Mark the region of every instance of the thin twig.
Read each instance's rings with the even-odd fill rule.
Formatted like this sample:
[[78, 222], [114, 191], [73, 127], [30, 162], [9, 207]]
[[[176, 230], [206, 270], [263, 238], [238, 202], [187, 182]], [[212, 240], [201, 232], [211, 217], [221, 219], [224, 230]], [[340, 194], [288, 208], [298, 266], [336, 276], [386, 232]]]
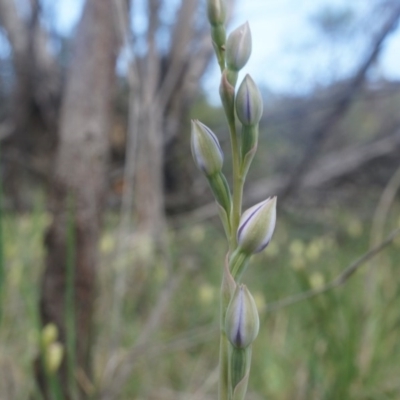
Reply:
[[303, 292], [269, 304], [261, 311], [268, 312], [274, 312], [289, 306], [314, 297], [320, 294], [325, 293], [330, 290], [344, 285], [348, 280], [361, 266], [374, 257], [393, 242], [393, 241], [400, 233], [400, 228], [397, 228], [388, 235], [386, 239], [356, 260], [346, 268], [334, 279], [325, 285], [319, 288]]
[[[378, 299], [377, 295], [377, 291], [382, 281], [378, 277], [378, 271], [374, 266], [380, 263], [378, 258], [374, 263], [370, 263], [365, 279], [364, 290], [364, 300], [363, 309], [364, 315], [369, 315], [373, 317], [364, 320], [364, 326], [361, 339], [359, 363], [360, 370], [362, 376], [370, 367], [375, 353], [377, 349], [377, 343], [375, 339], [379, 329], [373, 316], [376, 315], [376, 307]], [[382, 240], [384, 233], [384, 228], [387, 222], [390, 210], [396, 198], [396, 195], [400, 187], [400, 168], [399, 166], [387, 184], [381, 195], [373, 217], [370, 238], [370, 247], [372, 247]]]
[[[117, 263], [121, 262], [121, 254], [126, 250], [130, 228], [131, 214], [133, 206], [133, 180], [135, 169], [135, 156], [137, 148], [137, 132], [138, 128], [137, 123], [138, 115], [137, 98], [137, 69], [134, 57], [134, 38], [133, 38], [125, 17], [129, 11], [125, 2], [115, 0], [114, 4], [120, 30], [121, 41], [126, 45], [130, 57], [128, 74], [129, 100], [127, 140], [123, 178], [124, 187], [120, 210], [120, 218], [117, 233], [117, 247], [114, 255]], [[116, 347], [120, 338], [121, 314], [121, 306], [126, 289], [125, 285], [126, 279], [126, 269], [122, 266], [118, 270], [114, 284], [112, 307], [111, 338], [110, 340], [112, 349]], [[113, 369], [112, 365], [107, 367]]]
[[152, 310], [152, 311], [141, 331], [136, 343], [124, 359], [114, 363], [114, 369], [110, 375], [110, 373], [105, 378], [109, 383], [107, 386], [107, 397], [100, 397], [103, 399], [110, 398], [108, 399], [118, 398], [121, 390], [131, 375], [137, 361], [136, 357], [132, 356], [132, 355], [140, 353], [144, 349], [154, 346], [149, 346], [149, 340], [157, 329], [162, 320], [162, 316], [165, 315], [167, 307], [170, 303], [172, 297], [183, 278], [184, 274], [179, 272], [175, 275], [171, 275], [158, 297], [157, 303]]
[[[312, 171], [306, 172], [298, 188], [302, 190], [317, 189], [332, 182], [342, 179], [354, 172], [381, 158], [394, 154], [400, 147], [400, 132], [397, 125], [394, 132], [388, 135], [371, 143], [361, 145], [357, 145], [338, 151], [333, 151], [321, 158]], [[277, 174], [267, 179], [263, 179], [256, 181], [249, 186], [247, 193], [244, 199], [244, 205], [249, 206], [264, 199], [269, 195], [275, 194], [283, 189], [289, 180], [287, 175]], [[192, 223], [196, 223], [216, 217], [218, 214], [215, 202], [210, 202], [184, 214], [172, 220], [172, 225], [176, 228], [187, 226], [188, 222]], [[280, 204], [282, 204], [280, 197], [279, 199]]]
[[110, 386], [106, 385], [101, 391], [99, 398], [102, 400], [117, 399], [119, 392], [123, 387], [129, 377], [133, 374], [135, 366], [137, 366], [139, 358], [145, 356], [148, 358], [159, 358], [163, 355], [189, 349], [212, 340], [218, 330], [218, 326], [209, 325], [185, 332], [170, 340], [162, 342], [156, 342], [148, 340], [130, 350], [123, 356], [123, 360], [120, 364], [115, 376], [113, 380], [118, 381], [118, 386]]
[[288, 197], [292, 192], [296, 190], [303, 176], [307, 171], [314, 160], [321, 146], [325, 139], [339, 120], [349, 109], [356, 94], [360, 89], [365, 79], [366, 74], [379, 55], [386, 39], [394, 30], [400, 18], [400, 6], [396, 6], [389, 17], [373, 40], [370, 52], [361, 64], [358, 70], [341, 96], [337, 99], [336, 103], [331, 111], [315, 128], [310, 135], [312, 139], [302, 159], [293, 172], [287, 184], [280, 193], [280, 200]]
[[374, 215], [372, 224], [371, 233], [370, 243], [371, 247], [375, 245], [381, 241], [383, 237], [384, 228], [389, 214], [389, 211], [393, 204], [396, 198], [396, 195], [400, 188], [400, 165], [398, 167], [388, 182], [380, 197], [379, 202], [376, 208]]

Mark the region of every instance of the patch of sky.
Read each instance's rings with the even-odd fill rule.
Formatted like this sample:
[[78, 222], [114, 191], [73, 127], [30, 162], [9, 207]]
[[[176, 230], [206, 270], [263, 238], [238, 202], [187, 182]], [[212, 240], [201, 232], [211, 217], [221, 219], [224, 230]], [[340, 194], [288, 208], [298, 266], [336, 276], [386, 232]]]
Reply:
[[[238, 2], [236, 12], [230, 27], [234, 27], [248, 20], [252, 31], [253, 49], [250, 60], [239, 77], [240, 80], [245, 73], [250, 73], [257, 83], [267, 87], [273, 92], [283, 92], [300, 95], [306, 94], [318, 86], [325, 86], [338, 79], [342, 79], [352, 75], [364, 57], [375, 32], [371, 31], [371, 6], [378, 1], [355, 0], [351, 2], [344, 0], [317, 1], [313, 0], [253, 0]], [[379, 66], [381, 76], [400, 79], [400, 72], [398, 66], [400, 62], [400, 33], [397, 31], [387, 39]], [[343, 17], [348, 17], [348, 25], [341, 34], [332, 31], [330, 37], [322, 33], [316, 23], [316, 18], [324, 10], [343, 10]], [[203, 80], [204, 91], [213, 103], [219, 104], [218, 92], [219, 74], [217, 65], [214, 59], [207, 74]], [[387, 17], [383, 9], [373, 18], [379, 17], [383, 22]]]
[[[258, 84], [268, 88], [272, 92], [282, 92], [298, 94], [305, 94], [316, 86], [327, 85], [334, 80], [351, 75], [364, 57], [373, 33], [370, 24], [372, 6], [378, 4], [378, 0], [354, 0], [350, 2], [346, 0], [238, 0], [234, 17], [227, 31], [248, 20], [251, 26], [253, 41], [253, 51], [249, 62], [238, 79], [242, 79], [245, 73], [250, 73]], [[42, 0], [44, 14], [43, 21], [50, 32], [54, 32], [61, 36], [67, 36], [71, 34], [81, 15], [84, 0]], [[316, 27], [315, 17], [323, 8], [330, 9], [347, 9], [354, 12], [358, 22], [365, 22], [362, 29], [347, 32], [347, 36], [327, 39]], [[375, 67], [373, 76], [391, 79], [400, 79], [400, 33], [398, 28], [385, 42], [379, 65]], [[147, 51], [146, 33], [148, 22], [146, 0], [134, 0], [132, 4], [133, 10], [130, 23], [136, 39], [135, 46], [135, 53], [141, 55]], [[173, 26], [180, 0], [169, 0], [162, 3], [160, 16], [162, 28], [158, 31], [156, 39], [161, 52], [166, 51], [170, 46]], [[203, 80], [204, 91], [212, 102], [218, 103], [219, 69], [214, 58]], [[0, 57], [9, 57], [11, 49], [5, 35], [0, 33]], [[117, 64], [119, 73], [125, 73], [129, 52], [124, 49]], [[18, 8], [22, 16], [28, 17], [29, 11], [26, 7], [27, 1], [17, 0]], [[381, 19], [385, 9], [379, 9]], [[202, 18], [194, 18], [195, 23]]]

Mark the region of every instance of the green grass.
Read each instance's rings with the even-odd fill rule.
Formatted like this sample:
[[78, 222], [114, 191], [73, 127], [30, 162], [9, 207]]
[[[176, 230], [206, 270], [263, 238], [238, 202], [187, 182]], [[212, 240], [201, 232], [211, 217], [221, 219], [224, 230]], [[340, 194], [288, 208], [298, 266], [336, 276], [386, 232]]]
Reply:
[[[400, 240], [359, 271], [341, 288], [270, 314], [262, 313], [260, 333], [253, 346], [253, 360], [250, 378], [248, 399], [298, 400], [371, 400], [400, 399], [400, 351], [400, 276], [398, 269], [400, 258]], [[183, 275], [182, 281], [172, 293], [170, 303], [148, 338], [150, 344], [134, 356], [134, 368], [118, 400], [176, 398], [183, 393], [203, 393], [199, 398], [215, 398], [217, 388], [215, 370], [218, 359], [218, 332], [208, 331], [218, 325], [218, 296], [222, 264], [226, 250], [226, 244], [221, 228], [210, 223], [188, 226], [170, 234], [171, 272]], [[369, 220], [343, 211], [330, 211], [309, 220], [302, 214], [279, 215], [275, 236], [268, 249], [254, 259], [244, 277], [261, 309], [270, 302], [320, 285], [332, 279], [347, 265], [368, 249], [370, 237]], [[32, 361], [38, 353], [39, 330], [37, 308], [44, 253], [42, 237], [51, 217], [40, 209], [40, 202], [32, 214], [15, 215], [7, 214], [3, 218], [5, 272], [3, 308], [3, 319], [0, 329], [0, 398], [26, 400], [34, 390]], [[122, 309], [123, 321], [121, 341], [117, 359], [122, 360], [134, 345], [170, 276], [161, 257], [155, 257], [151, 267], [142, 267], [149, 256], [144, 246], [126, 250], [124, 263], [115, 262], [116, 220], [110, 215], [100, 243], [99, 290], [96, 321], [97, 335], [95, 350], [97, 385], [105, 385], [104, 370], [111, 354], [108, 342], [113, 282], [118, 266], [124, 265], [128, 268], [126, 282], [128, 289]], [[374, 298], [365, 286], [372, 267], [376, 270]], [[387, 227], [388, 231], [399, 222], [395, 216]]]

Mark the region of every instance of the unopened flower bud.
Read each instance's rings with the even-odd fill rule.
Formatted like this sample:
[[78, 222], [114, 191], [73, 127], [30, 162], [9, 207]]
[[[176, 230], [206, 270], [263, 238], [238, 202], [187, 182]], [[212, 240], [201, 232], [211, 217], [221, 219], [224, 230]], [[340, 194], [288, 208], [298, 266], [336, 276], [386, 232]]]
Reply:
[[221, 171], [223, 162], [223, 153], [216, 135], [206, 126], [197, 120], [192, 120], [191, 139], [191, 147], [194, 160], [197, 166], [207, 177]]
[[253, 254], [262, 251], [269, 243], [272, 237], [274, 231], [276, 220], [276, 197], [268, 198], [245, 211], [241, 217], [237, 233], [238, 250], [246, 254]]
[[225, 23], [226, 15], [226, 8], [223, 0], [208, 0], [207, 3], [207, 11], [208, 19], [211, 25], [214, 26], [218, 25], [222, 25]]
[[225, 325], [226, 334], [231, 344], [237, 348], [243, 349], [249, 346], [254, 341], [258, 334], [259, 328], [259, 318], [257, 308], [254, 300], [251, 294], [245, 285], [241, 284], [236, 288], [228, 307], [226, 314]]
[[64, 349], [61, 343], [57, 342], [54, 342], [49, 345], [45, 352], [45, 359], [44, 357], [46, 371], [51, 374], [54, 374], [59, 368], [63, 359]]
[[57, 326], [53, 323], [48, 323], [43, 329], [41, 333], [41, 344], [43, 348], [47, 348], [50, 344], [56, 341], [58, 336], [58, 331]]
[[226, 60], [228, 68], [234, 71], [238, 71], [244, 67], [248, 60], [251, 54], [252, 46], [251, 34], [248, 22], [240, 26], [232, 32], [229, 36], [227, 40], [226, 47]]
[[236, 110], [238, 118], [243, 125], [248, 126], [253, 125], [257, 125], [262, 117], [263, 109], [263, 104], [261, 95], [259, 90], [257, 86], [249, 74], [247, 74], [240, 85], [237, 93], [236, 100]]

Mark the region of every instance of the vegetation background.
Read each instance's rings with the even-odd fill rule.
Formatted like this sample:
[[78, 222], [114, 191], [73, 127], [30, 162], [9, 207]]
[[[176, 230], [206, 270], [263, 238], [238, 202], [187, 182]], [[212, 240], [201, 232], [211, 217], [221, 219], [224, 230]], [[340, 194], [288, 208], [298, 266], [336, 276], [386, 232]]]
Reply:
[[[57, 28], [54, 3], [36, 0], [0, 0], [0, 165], [1, 169], [0, 246], [0, 399], [105, 399], [215, 399], [217, 390], [218, 296], [223, 262], [227, 247], [206, 182], [194, 168], [189, 145], [190, 118], [199, 119], [213, 129], [228, 155], [228, 132], [221, 109], [216, 100], [218, 88], [208, 89], [215, 67], [203, 0], [168, 1], [86, 0], [77, 27], [66, 37]], [[398, 0], [379, 0], [336, 6], [318, 0], [308, 22], [315, 31], [315, 57], [328, 48], [333, 72], [327, 80], [310, 79], [306, 88], [281, 91], [263, 85], [265, 108], [260, 127], [260, 144], [245, 191], [246, 207], [271, 195], [278, 194], [278, 221], [274, 238], [266, 251], [256, 257], [244, 280], [255, 295], [262, 326], [254, 348], [248, 399], [299, 400], [398, 400], [400, 396], [400, 275], [397, 270], [400, 260], [400, 207], [397, 194], [400, 186], [400, 82], [384, 75], [381, 64], [384, 45], [397, 33], [400, 10]], [[54, 323], [59, 334], [50, 343], [59, 343], [63, 357], [43, 340], [44, 327]], [[230, 0], [228, 21], [241, 16], [234, 13], [243, 4]], [[366, 253], [367, 257], [356, 264], [357, 274], [339, 275]], [[339, 68], [344, 55], [351, 54], [352, 66], [348, 69]], [[230, 175], [229, 155], [225, 162], [226, 175]], [[300, 57], [301, 49], [286, 49]], [[256, 8], [257, 1], [246, 2]]]

